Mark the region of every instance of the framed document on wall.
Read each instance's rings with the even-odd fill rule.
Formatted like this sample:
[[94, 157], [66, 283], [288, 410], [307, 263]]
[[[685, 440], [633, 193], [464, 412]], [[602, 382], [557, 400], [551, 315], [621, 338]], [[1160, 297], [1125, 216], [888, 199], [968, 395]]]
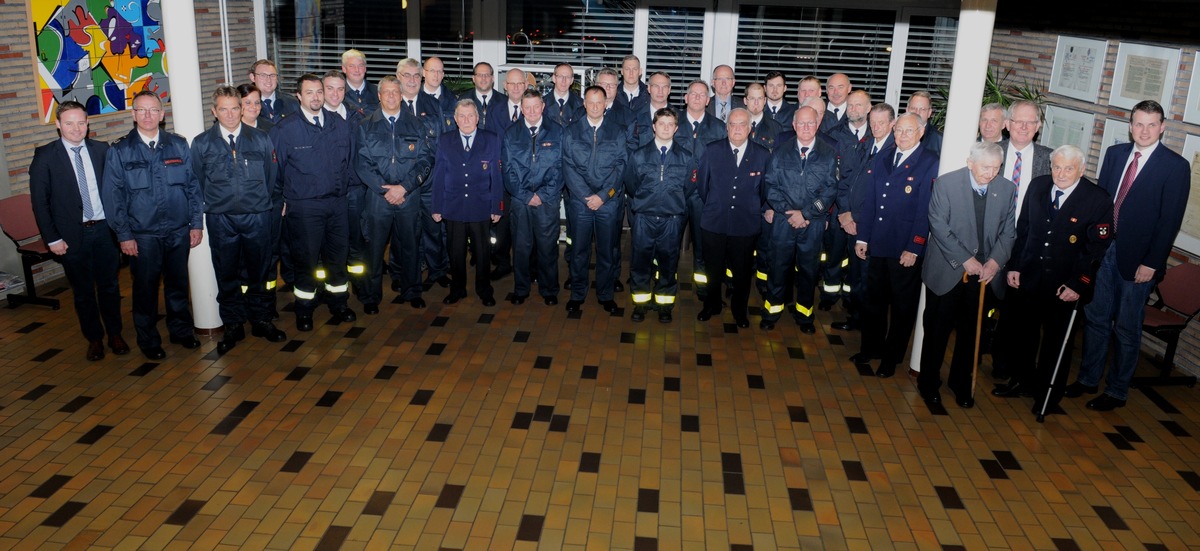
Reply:
[[[1186, 104], [1183, 113], [1183, 121], [1190, 123], [1200, 125], [1200, 70], [1197, 70], [1197, 62], [1200, 61], [1200, 49], [1193, 54], [1192, 75]], [[1189, 139], [1193, 137], [1189, 136]]]
[[1050, 92], [1093, 103], [1098, 99], [1102, 73], [1107, 53], [1107, 41], [1063, 36], [1059, 36], [1055, 54], [1052, 75], [1049, 87]]
[[1045, 120], [1039, 140], [1041, 144], [1053, 149], [1063, 145], [1074, 145], [1080, 148], [1084, 155], [1084, 168], [1090, 166], [1088, 157], [1093, 136], [1094, 114], [1073, 110], [1053, 105], [1048, 105], [1045, 110]]
[[1097, 160], [1096, 167], [1097, 174], [1104, 160], [1108, 148], [1114, 145], [1131, 142], [1129, 121], [1106, 119], [1100, 147], [1100, 154]]
[[1138, 102], [1149, 99], [1158, 101], [1169, 114], [1181, 55], [1180, 50], [1139, 44], [1123, 43], [1119, 47], [1114, 73], [1111, 94], [1109, 100], [1110, 107], [1133, 108]]

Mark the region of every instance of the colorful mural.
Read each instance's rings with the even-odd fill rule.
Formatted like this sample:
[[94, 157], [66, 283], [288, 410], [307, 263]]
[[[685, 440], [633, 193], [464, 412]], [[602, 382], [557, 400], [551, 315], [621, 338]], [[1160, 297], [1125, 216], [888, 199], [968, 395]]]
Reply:
[[152, 90], [167, 102], [169, 95], [165, 49], [162, 32], [160, 0], [28, 0], [38, 59], [36, 64], [43, 122], [51, 122], [59, 101], [73, 100], [84, 104], [91, 115], [130, 109], [133, 95], [143, 90]]

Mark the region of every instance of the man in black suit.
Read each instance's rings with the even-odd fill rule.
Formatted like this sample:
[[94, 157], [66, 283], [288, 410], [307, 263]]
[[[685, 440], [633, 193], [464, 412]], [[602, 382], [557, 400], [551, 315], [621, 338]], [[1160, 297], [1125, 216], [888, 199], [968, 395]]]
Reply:
[[1065, 337], [1067, 342], [1049, 405], [1056, 405], [1061, 396], [1071, 361], [1073, 334], [1066, 334], [1072, 311], [1088, 299], [1098, 266], [1111, 240], [1112, 207], [1109, 195], [1083, 176], [1083, 153], [1076, 146], [1064, 145], [1052, 153], [1052, 175], [1032, 179], [1019, 220], [1007, 280], [1009, 287], [1007, 315], [1013, 320], [1013, 376], [1010, 384], [998, 386], [992, 394], [1003, 397], [1032, 396], [1043, 399]]
[[129, 353], [129, 347], [121, 336], [122, 326], [118, 280], [119, 256], [114, 236], [106, 221], [100, 189], [108, 144], [88, 139], [88, 117], [84, 105], [74, 101], [65, 101], [56, 109], [56, 123], [62, 138], [36, 148], [29, 170], [32, 207], [43, 239], [51, 251], [60, 257], [68, 280], [73, 290], [75, 307], [82, 331], [89, 344], [86, 356], [90, 362], [104, 358], [103, 335], [109, 335], [109, 345], [116, 355]]

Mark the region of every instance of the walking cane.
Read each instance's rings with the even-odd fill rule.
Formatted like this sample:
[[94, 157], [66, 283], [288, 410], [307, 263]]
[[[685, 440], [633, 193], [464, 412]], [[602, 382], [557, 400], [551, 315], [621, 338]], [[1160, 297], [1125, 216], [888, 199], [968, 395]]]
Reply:
[[1078, 308], [1073, 308], [1064, 337], [1048, 387], [1046, 396], [1042, 403], [1041, 408], [1036, 417], [1037, 423], [1044, 423], [1045, 415], [1050, 397], [1054, 387], [1058, 372], [1060, 368], [1067, 344], [1070, 338], [1076, 316], [1078, 312]]
[[[979, 356], [980, 350], [982, 321], [984, 313], [984, 299], [987, 283], [980, 281], [979, 302], [975, 335], [971, 390], [971, 397], [974, 398], [979, 362]], [[964, 273], [964, 281], [968, 278]]]

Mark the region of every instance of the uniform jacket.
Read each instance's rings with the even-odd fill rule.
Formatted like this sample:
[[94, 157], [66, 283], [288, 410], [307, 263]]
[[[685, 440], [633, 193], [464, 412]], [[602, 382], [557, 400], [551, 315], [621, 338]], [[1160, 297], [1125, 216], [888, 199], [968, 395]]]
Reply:
[[381, 110], [377, 110], [360, 123], [356, 129], [354, 167], [359, 177], [371, 192], [380, 195], [386, 194], [385, 185], [401, 185], [408, 194], [418, 193], [429, 177], [434, 160], [434, 144], [432, 136], [433, 131], [427, 124], [430, 118], [418, 116], [402, 109], [394, 124], [390, 123]]
[[243, 125], [235, 142], [236, 149], [231, 148], [228, 142], [227, 134], [219, 124], [214, 125], [193, 139], [191, 151], [192, 170], [196, 174], [204, 199], [204, 212], [216, 214], [247, 214], [264, 212], [279, 207], [282, 202], [282, 191], [277, 178], [273, 144], [265, 132]]
[[[839, 150], [839, 178], [837, 202], [842, 212], [849, 211], [853, 220], [858, 224], [867, 212], [863, 210], [867, 194], [873, 193], [873, 177], [870, 170], [874, 165], [875, 156], [872, 152], [875, 140], [870, 134], [864, 141], [842, 143], [843, 148]], [[893, 149], [890, 157], [894, 158], [894, 138], [889, 133], [881, 150]]]
[[794, 115], [797, 109], [797, 105], [789, 101], [785, 98], [774, 114], [771, 114], [769, 102], [764, 108], [764, 112], [766, 116], [771, 117], [785, 129], [791, 129]]
[[283, 187], [284, 201], [291, 201], [345, 197], [353, 168], [352, 144], [353, 134], [348, 122], [335, 113], [323, 109], [323, 126], [319, 128], [304, 116], [289, 116], [273, 128], [269, 134], [275, 147], [279, 178]]
[[351, 88], [347, 81], [344, 100], [348, 111], [357, 111], [361, 117], [365, 117], [369, 115], [379, 108], [380, 102], [378, 96], [377, 86], [368, 80], [364, 80], [364, 87], [361, 93]]
[[573, 200], [582, 201], [595, 193], [605, 202], [624, 194], [623, 177], [628, 155], [626, 144], [626, 128], [605, 118], [595, 134], [586, 115], [564, 131], [563, 171], [565, 183]]
[[[800, 210], [805, 219], [819, 223], [826, 218], [836, 195], [836, 150], [819, 139], [814, 139], [812, 147], [807, 153], [807, 160], [802, 162], [797, 140], [793, 139], [782, 144], [776, 149], [767, 165], [764, 182], [767, 188], [768, 208], [773, 209], [778, 217], [786, 217], [787, 210]], [[781, 218], [776, 218], [775, 223], [787, 223]]]
[[869, 254], [874, 257], [898, 259], [903, 252], [911, 252], [919, 256], [925, 254], [929, 230], [928, 210], [931, 196], [931, 187], [937, 177], [939, 157], [919, 144], [910, 156], [898, 167], [893, 167], [896, 151], [894, 144], [877, 153], [865, 176], [867, 180], [859, 215], [854, 216], [858, 228], [857, 241], [867, 242]]
[[[44, 242], [48, 244], [63, 240], [70, 247], [80, 243], [82, 239], [83, 206], [75, 170], [73, 155], [66, 147], [60, 138], [36, 148], [29, 170], [29, 187], [34, 215]], [[106, 143], [85, 138], [86, 149], [92, 165], [103, 206], [105, 157], [109, 147]]]
[[832, 136], [834, 129], [841, 127], [845, 127], [847, 123], [847, 115], [848, 101], [840, 109], [839, 117], [835, 117], [832, 110], [832, 105], [827, 103], [825, 112], [818, 130]]
[[[482, 104], [474, 88], [472, 88], [459, 96], [459, 99], [471, 99], [476, 105], [478, 109], [479, 120], [478, 129], [491, 129], [494, 133], [499, 131], [497, 129], [488, 127], [498, 117], [507, 118], [506, 108], [508, 103], [508, 97], [503, 93], [493, 88], [487, 95], [488, 102], [487, 105]], [[453, 111], [451, 111], [451, 117], [453, 117]]]
[[102, 199], [107, 219], [119, 241], [128, 241], [139, 235], [165, 236], [172, 232], [203, 228], [202, 199], [198, 181], [192, 169], [188, 144], [182, 137], [160, 130], [158, 142], [153, 149], [149, 148], [134, 128], [130, 133], [116, 141], [107, 151], [104, 167]]
[[[633, 111], [630, 110], [628, 106], [622, 105], [618, 103], [613, 103], [606, 111], [604, 117], [605, 121], [611, 122], [624, 129], [633, 124], [635, 116]], [[586, 110], [585, 110], [578, 120], [586, 119]], [[648, 99], [645, 105], [648, 110]]]
[[582, 98], [574, 92], [570, 92], [565, 102], [562, 106], [559, 105], [552, 89], [543, 98], [545, 105], [544, 116], [549, 118], [563, 128], [567, 127], [575, 121], [586, 116], [584, 110]]
[[1052, 176], [1042, 176], [1031, 181], [1017, 226], [1017, 236], [1007, 268], [1020, 273], [1020, 284], [1022, 289], [1053, 293], [1060, 285], [1065, 285], [1085, 298], [1091, 294], [1097, 269], [1113, 237], [1112, 220], [1112, 201], [1108, 194], [1088, 179], [1082, 178], [1070, 196], [1060, 204], [1059, 210], [1051, 216], [1054, 185]]
[[649, 107], [649, 97], [647, 85], [643, 82], [639, 81], [638, 86], [639, 91], [637, 96], [630, 102], [626, 93], [623, 78], [618, 84], [617, 89], [615, 103], [625, 107], [630, 113], [636, 113]]
[[[740, 96], [730, 93], [729, 105], [726, 110], [726, 117], [733, 109], [740, 108], [745, 108], [744, 100]], [[710, 97], [709, 105], [706, 108], [706, 113], [720, 120], [718, 116], [718, 98], [714, 95]]]
[[[1022, 158], [1022, 177], [1023, 183], [1029, 183], [1035, 178], [1051, 174], [1051, 155], [1053, 151], [1051, 148], [1034, 142], [1034, 157], [1032, 161], [1027, 159]], [[1001, 161], [1000, 175], [1004, 175], [1006, 167], [1004, 163], [1007, 159], [1010, 143], [1008, 139], [1004, 139], [999, 144], [1004, 152]]]
[[[1003, 297], [1006, 284], [1000, 275], [1009, 260], [1016, 236], [1014, 200], [1017, 187], [1010, 181], [998, 175], [987, 186], [987, 197], [984, 219], [980, 221], [976, 219], [969, 169], [965, 167], [939, 177], [934, 183], [928, 211], [930, 244], [922, 269], [922, 280], [931, 291], [940, 296], [949, 292], [964, 276], [963, 263], [981, 253], [985, 261], [992, 260], [999, 264], [1001, 271], [989, 284], [999, 297]], [[983, 225], [984, 243], [978, 241], [978, 223]]]
[[940, 156], [940, 152], [943, 140], [943, 135], [935, 126], [927, 124], [925, 128], [924, 133], [921, 140], [921, 144], [929, 151]]
[[835, 203], [839, 212], [851, 210], [852, 204], [842, 182], [851, 176], [855, 170], [861, 168], [860, 162], [866, 157], [864, 151], [868, 152], [874, 141], [868, 126], [864, 127], [863, 139], [857, 139], [847, 124], [843, 123], [832, 128], [828, 135], [835, 141], [838, 154], [839, 192]]
[[488, 221], [492, 215], [501, 215], [504, 186], [500, 163], [502, 152], [502, 139], [492, 132], [479, 129], [472, 140], [470, 152], [465, 151], [460, 133], [456, 131], [444, 133], [439, 137], [434, 167], [430, 182], [432, 189], [432, 213], [441, 214], [444, 219], [459, 222], [477, 222]]
[[518, 104], [516, 121], [512, 120], [513, 110], [513, 106], [506, 102], [498, 106], [493, 110], [489, 111], [489, 116], [492, 120], [489, 123], [488, 129], [495, 133], [502, 138], [510, 127], [524, 122], [524, 116], [521, 112]]
[[300, 107], [299, 102], [293, 94], [277, 89], [269, 113], [266, 102], [263, 102], [263, 108], [260, 116], [266, 119], [273, 124], [279, 124], [284, 117], [300, 112]]
[[686, 110], [680, 110], [678, 114], [678, 127], [674, 140], [687, 143], [693, 154], [697, 157], [702, 155], [707, 145], [715, 141], [725, 139], [727, 135], [725, 124], [714, 116], [706, 116], [701, 120], [697, 130], [687, 119]]
[[741, 164], [737, 164], [729, 140], [720, 140], [709, 144], [700, 160], [697, 183], [698, 192], [703, 204], [700, 226], [705, 230], [729, 236], [752, 236], [760, 233], [762, 212], [766, 193], [764, 181], [766, 166], [772, 154], [768, 149], [750, 140], [743, 147]]
[[650, 143], [632, 152], [625, 167], [624, 181], [627, 192], [631, 198], [631, 208], [634, 213], [659, 216], [686, 215], [688, 198], [696, 194], [698, 159], [686, 145], [675, 140], [667, 151], [665, 163], [662, 159], [661, 151], [655, 142]]
[[423, 87], [419, 93], [418, 102], [429, 115], [437, 121], [438, 135], [457, 129], [454, 114], [457, 99], [443, 83], [440, 89], [440, 96], [436, 97], [426, 92]]
[[770, 117], [769, 113], [764, 113], [763, 117], [750, 133], [750, 140], [764, 147], [770, 151], [773, 151], [779, 143], [779, 135], [783, 133], [784, 127], [780, 124]]
[[[630, 120], [628, 126], [628, 147], [631, 152], [636, 151], [650, 142], [654, 141], [653, 120], [653, 114], [648, 102], [641, 111], [630, 114]], [[677, 116], [683, 117], [683, 111], [676, 111]], [[682, 125], [677, 132], [677, 138], [682, 132]]]
[[[1118, 241], [1116, 255], [1118, 270], [1125, 280], [1133, 282], [1138, 265], [1143, 265], [1155, 270], [1155, 276], [1161, 278], [1165, 270], [1165, 263], [1181, 226], [1188, 199], [1190, 184], [1189, 166], [1186, 160], [1160, 142], [1151, 156], [1140, 160], [1143, 164], [1124, 201], [1115, 224]], [[1111, 146], [1106, 153], [1097, 183], [1116, 200], [1126, 163], [1132, 151], [1133, 143]]]
[[525, 122], [511, 126], [505, 136], [502, 157], [504, 184], [513, 201], [526, 205], [536, 193], [544, 204], [556, 204], [561, 200], [563, 187], [562, 161], [564, 129], [544, 115], [533, 137]]

